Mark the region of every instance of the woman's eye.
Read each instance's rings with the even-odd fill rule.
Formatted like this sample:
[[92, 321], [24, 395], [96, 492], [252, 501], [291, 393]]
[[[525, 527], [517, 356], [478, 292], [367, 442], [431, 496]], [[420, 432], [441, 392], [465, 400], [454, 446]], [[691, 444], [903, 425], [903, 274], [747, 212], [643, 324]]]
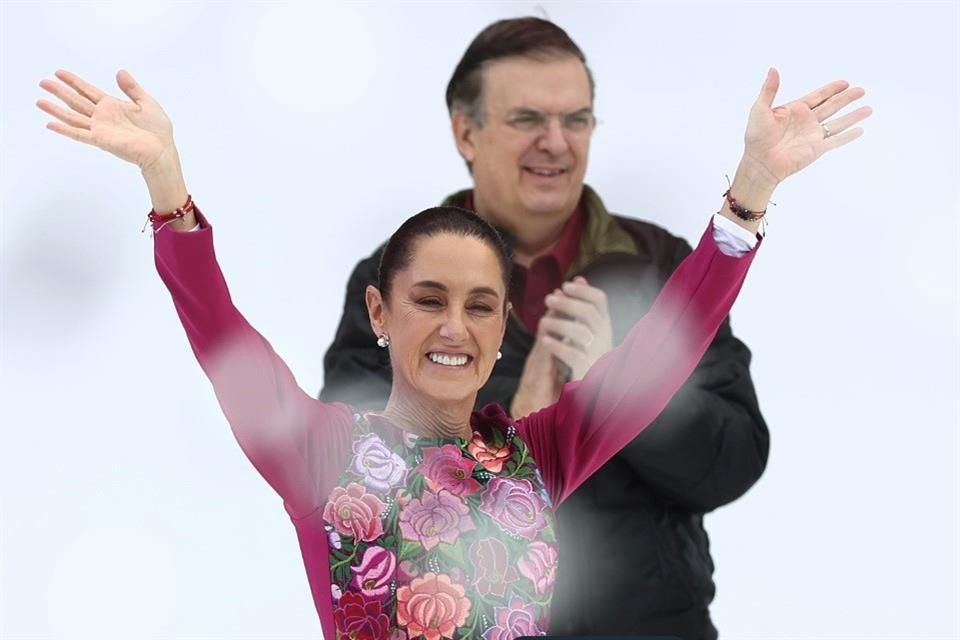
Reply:
[[486, 313], [492, 312], [493, 308], [487, 305], [483, 304], [473, 305], [470, 308], [472, 311]]
[[417, 303], [423, 306], [436, 307], [441, 305], [440, 300], [435, 298], [428, 298], [422, 299], [417, 301]]

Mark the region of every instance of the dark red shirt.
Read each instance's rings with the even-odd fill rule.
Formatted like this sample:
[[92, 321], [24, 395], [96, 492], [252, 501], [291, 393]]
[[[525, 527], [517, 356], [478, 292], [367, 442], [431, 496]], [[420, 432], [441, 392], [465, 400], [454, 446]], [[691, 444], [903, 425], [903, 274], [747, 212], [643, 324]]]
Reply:
[[[528, 268], [514, 264], [509, 298], [514, 310], [524, 325], [531, 333], [535, 333], [540, 319], [546, 312], [545, 297], [564, 282], [564, 277], [576, 258], [581, 235], [586, 219], [586, 209], [580, 204], [569, 217], [562, 230], [559, 239], [549, 251], [535, 259]], [[474, 206], [472, 191], [465, 199], [464, 207], [473, 210]]]

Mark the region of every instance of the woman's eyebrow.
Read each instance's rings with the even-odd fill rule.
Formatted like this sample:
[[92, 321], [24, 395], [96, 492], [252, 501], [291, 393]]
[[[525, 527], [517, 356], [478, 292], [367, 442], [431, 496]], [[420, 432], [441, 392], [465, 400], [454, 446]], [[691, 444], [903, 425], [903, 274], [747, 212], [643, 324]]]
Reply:
[[436, 281], [427, 280], [423, 281], [417, 282], [411, 286], [418, 287], [438, 289], [444, 291], [448, 291], [448, 288], [443, 284]]
[[[429, 280], [425, 280], [414, 283], [411, 287], [418, 287], [436, 289], [444, 292], [448, 292], [448, 287], [440, 282]], [[470, 294], [489, 294], [499, 298], [499, 293], [493, 288], [485, 286], [478, 286], [480, 287], [475, 287], [470, 290]]]

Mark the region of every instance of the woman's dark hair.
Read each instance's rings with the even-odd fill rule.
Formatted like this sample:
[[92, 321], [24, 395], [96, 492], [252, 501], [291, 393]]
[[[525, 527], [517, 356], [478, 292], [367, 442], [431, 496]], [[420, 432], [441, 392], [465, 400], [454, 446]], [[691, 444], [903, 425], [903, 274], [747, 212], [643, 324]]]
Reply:
[[473, 39], [455, 69], [446, 89], [446, 102], [449, 112], [460, 111], [465, 113], [479, 126], [483, 126], [484, 118], [482, 106], [483, 72], [488, 63], [504, 58], [515, 57], [527, 57], [537, 59], [547, 59], [571, 55], [584, 63], [589, 80], [592, 100], [594, 91], [594, 80], [582, 51], [564, 30], [550, 21], [535, 17], [523, 17], [496, 21], [485, 28]]
[[385, 302], [389, 300], [391, 288], [396, 274], [408, 266], [412, 258], [414, 246], [419, 239], [446, 233], [466, 237], [476, 238], [484, 242], [496, 255], [501, 268], [505, 291], [509, 294], [510, 278], [512, 267], [512, 261], [509, 249], [500, 232], [477, 214], [464, 208], [452, 206], [441, 206], [424, 210], [406, 220], [389, 239], [381, 255], [378, 272], [378, 287]]

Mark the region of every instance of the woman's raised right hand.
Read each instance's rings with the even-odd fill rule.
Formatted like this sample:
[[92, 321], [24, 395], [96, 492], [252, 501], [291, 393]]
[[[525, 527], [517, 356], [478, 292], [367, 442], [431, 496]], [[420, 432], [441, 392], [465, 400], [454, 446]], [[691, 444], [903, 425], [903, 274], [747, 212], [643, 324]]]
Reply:
[[47, 124], [47, 128], [75, 140], [96, 146], [138, 166], [145, 174], [166, 158], [177, 158], [172, 123], [159, 104], [140, 86], [129, 72], [122, 70], [117, 73], [117, 84], [130, 101], [112, 97], [69, 71], [59, 70], [54, 74], [59, 81], [44, 80], [39, 83], [41, 87], [63, 101], [68, 109], [43, 99], [37, 101], [37, 107], [59, 120]]

